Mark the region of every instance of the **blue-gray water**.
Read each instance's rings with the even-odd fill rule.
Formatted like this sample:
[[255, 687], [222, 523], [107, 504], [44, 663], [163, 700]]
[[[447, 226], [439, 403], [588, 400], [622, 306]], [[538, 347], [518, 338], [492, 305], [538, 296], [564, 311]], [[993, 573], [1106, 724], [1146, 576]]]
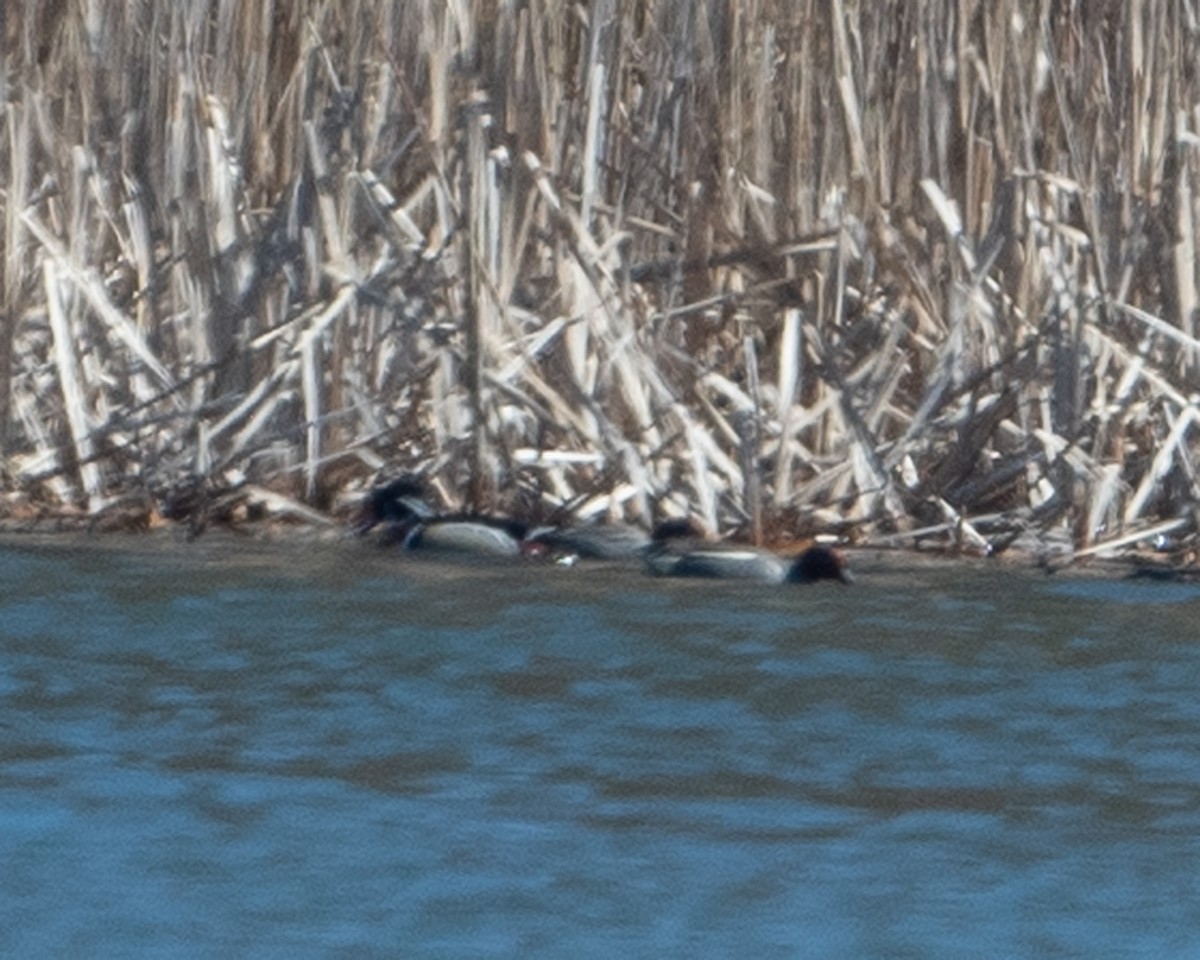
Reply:
[[1200, 588], [1179, 584], [1046, 578], [989, 567], [887, 569], [860, 558], [858, 584], [771, 589], [649, 580], [630, 570], [481, 570], [419, 564], [357, 544], [252, 546], [214, 538], [191, 545], [100, 540], [0, 549], [0, 955], [16, 957], [817, 958], [1200, 957], [1200, 648], [1194, 639]]

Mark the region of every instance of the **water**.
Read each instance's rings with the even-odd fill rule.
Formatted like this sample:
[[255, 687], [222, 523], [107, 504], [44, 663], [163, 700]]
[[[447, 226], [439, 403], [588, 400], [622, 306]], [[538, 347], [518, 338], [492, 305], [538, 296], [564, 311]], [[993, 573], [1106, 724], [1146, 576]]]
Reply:
[[776, 588], [649, 580], [630, 570], [469, 569], [414, 563], [355, 544], [258, 546], [210, 537], [191, 545], [117, 539], [0, 547], [0, 955], [18, 957], [574, 957], [935, 958], [1200, 957], [1200, 654], [1193, 624], [1200, 588], [1183, 584], [1044, 578], [986, 566], [891, 569], [860, 557], [858, 585]]

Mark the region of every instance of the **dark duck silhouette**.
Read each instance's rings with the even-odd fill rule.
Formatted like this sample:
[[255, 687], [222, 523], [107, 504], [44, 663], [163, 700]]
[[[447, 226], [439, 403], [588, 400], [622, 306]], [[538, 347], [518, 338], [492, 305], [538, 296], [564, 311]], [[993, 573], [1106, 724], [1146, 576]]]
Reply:
[[708, 578], [752, 581], [772, 584], [787, 583], [809, 583], [821, 580], [835, 580], [847, 585], [853, 580], [841, 554], [835, 549], [822, 545], [812, 545], [794, 557], [788, 558], [763, 549], [706, 540], [694, 523], [685, 519], [672, 519], [659, 524], [653, 532], [650, 545], [645, 552], [646, 571], [656, 576]]
[[364, 500], [363, 513], [357, 528], [362, 535], [379, 526], [385, 526], [384, 540], [389, 543], [400, 542], [405, 549], [481, 557], [515, 557], [521, 555], [527, 525], [507, 518], [472, 513], [440, 514], [426, 502], [424, 486], [413, 477], [405, 476], [373, 489]]

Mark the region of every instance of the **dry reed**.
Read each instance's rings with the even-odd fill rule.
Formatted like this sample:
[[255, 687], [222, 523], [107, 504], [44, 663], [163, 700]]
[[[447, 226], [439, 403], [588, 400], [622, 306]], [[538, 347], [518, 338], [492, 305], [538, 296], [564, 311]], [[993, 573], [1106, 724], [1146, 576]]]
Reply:
[[572, 513], [645, 521], [690, 510], [712, 527], [775, 539], [832, 529], [871, 542], [937, 541], [983, 552], [1065, 531], [1081, 550], [1135, 542], [1139, 532], [1195, 533], [1198, 337], [1195, 227], [1200, 210], [1200, 49], [1190, 5], [1173, 1], [1073, 4], [970, 0], [696, 0], [301, 2], [108, 3], [101, 18], [86, 4], [5, 4], [0, 421], [10, 501], [73, 502], [97, 516], [139, 490], [168, 514], [200, 509], [189, 491], [254, 490], [259, 503], [334, 507], [383, 472], [420, 469], [448, 501], [554, 517]]

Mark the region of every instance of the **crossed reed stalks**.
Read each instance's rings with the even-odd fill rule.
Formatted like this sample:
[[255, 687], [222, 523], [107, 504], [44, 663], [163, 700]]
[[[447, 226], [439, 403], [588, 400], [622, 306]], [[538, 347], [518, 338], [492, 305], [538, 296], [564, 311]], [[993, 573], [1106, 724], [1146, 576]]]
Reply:
[[194, 491], [254, 491], [260, 506], [298, 514], [335, 510], [378, 474], [422, 471], [449, 505], [642, 521], [689, 511], [711, 528], [770, 540], [829, 530], [880, 543], [927, 538], [992, 551], [1022, 536], [1064, 536], [1082, 550], [1195, 531], [1197, 391], [1196, 228], [1200, 138], [1200, 62], [1194, 6], [1182, 0], [1080, 3], [971, 0], [468, 0], [54, 3], [3, 4], [0, 434], [10, 505], [49, 503], [96, 516], [130, 503], [186, 513]]

